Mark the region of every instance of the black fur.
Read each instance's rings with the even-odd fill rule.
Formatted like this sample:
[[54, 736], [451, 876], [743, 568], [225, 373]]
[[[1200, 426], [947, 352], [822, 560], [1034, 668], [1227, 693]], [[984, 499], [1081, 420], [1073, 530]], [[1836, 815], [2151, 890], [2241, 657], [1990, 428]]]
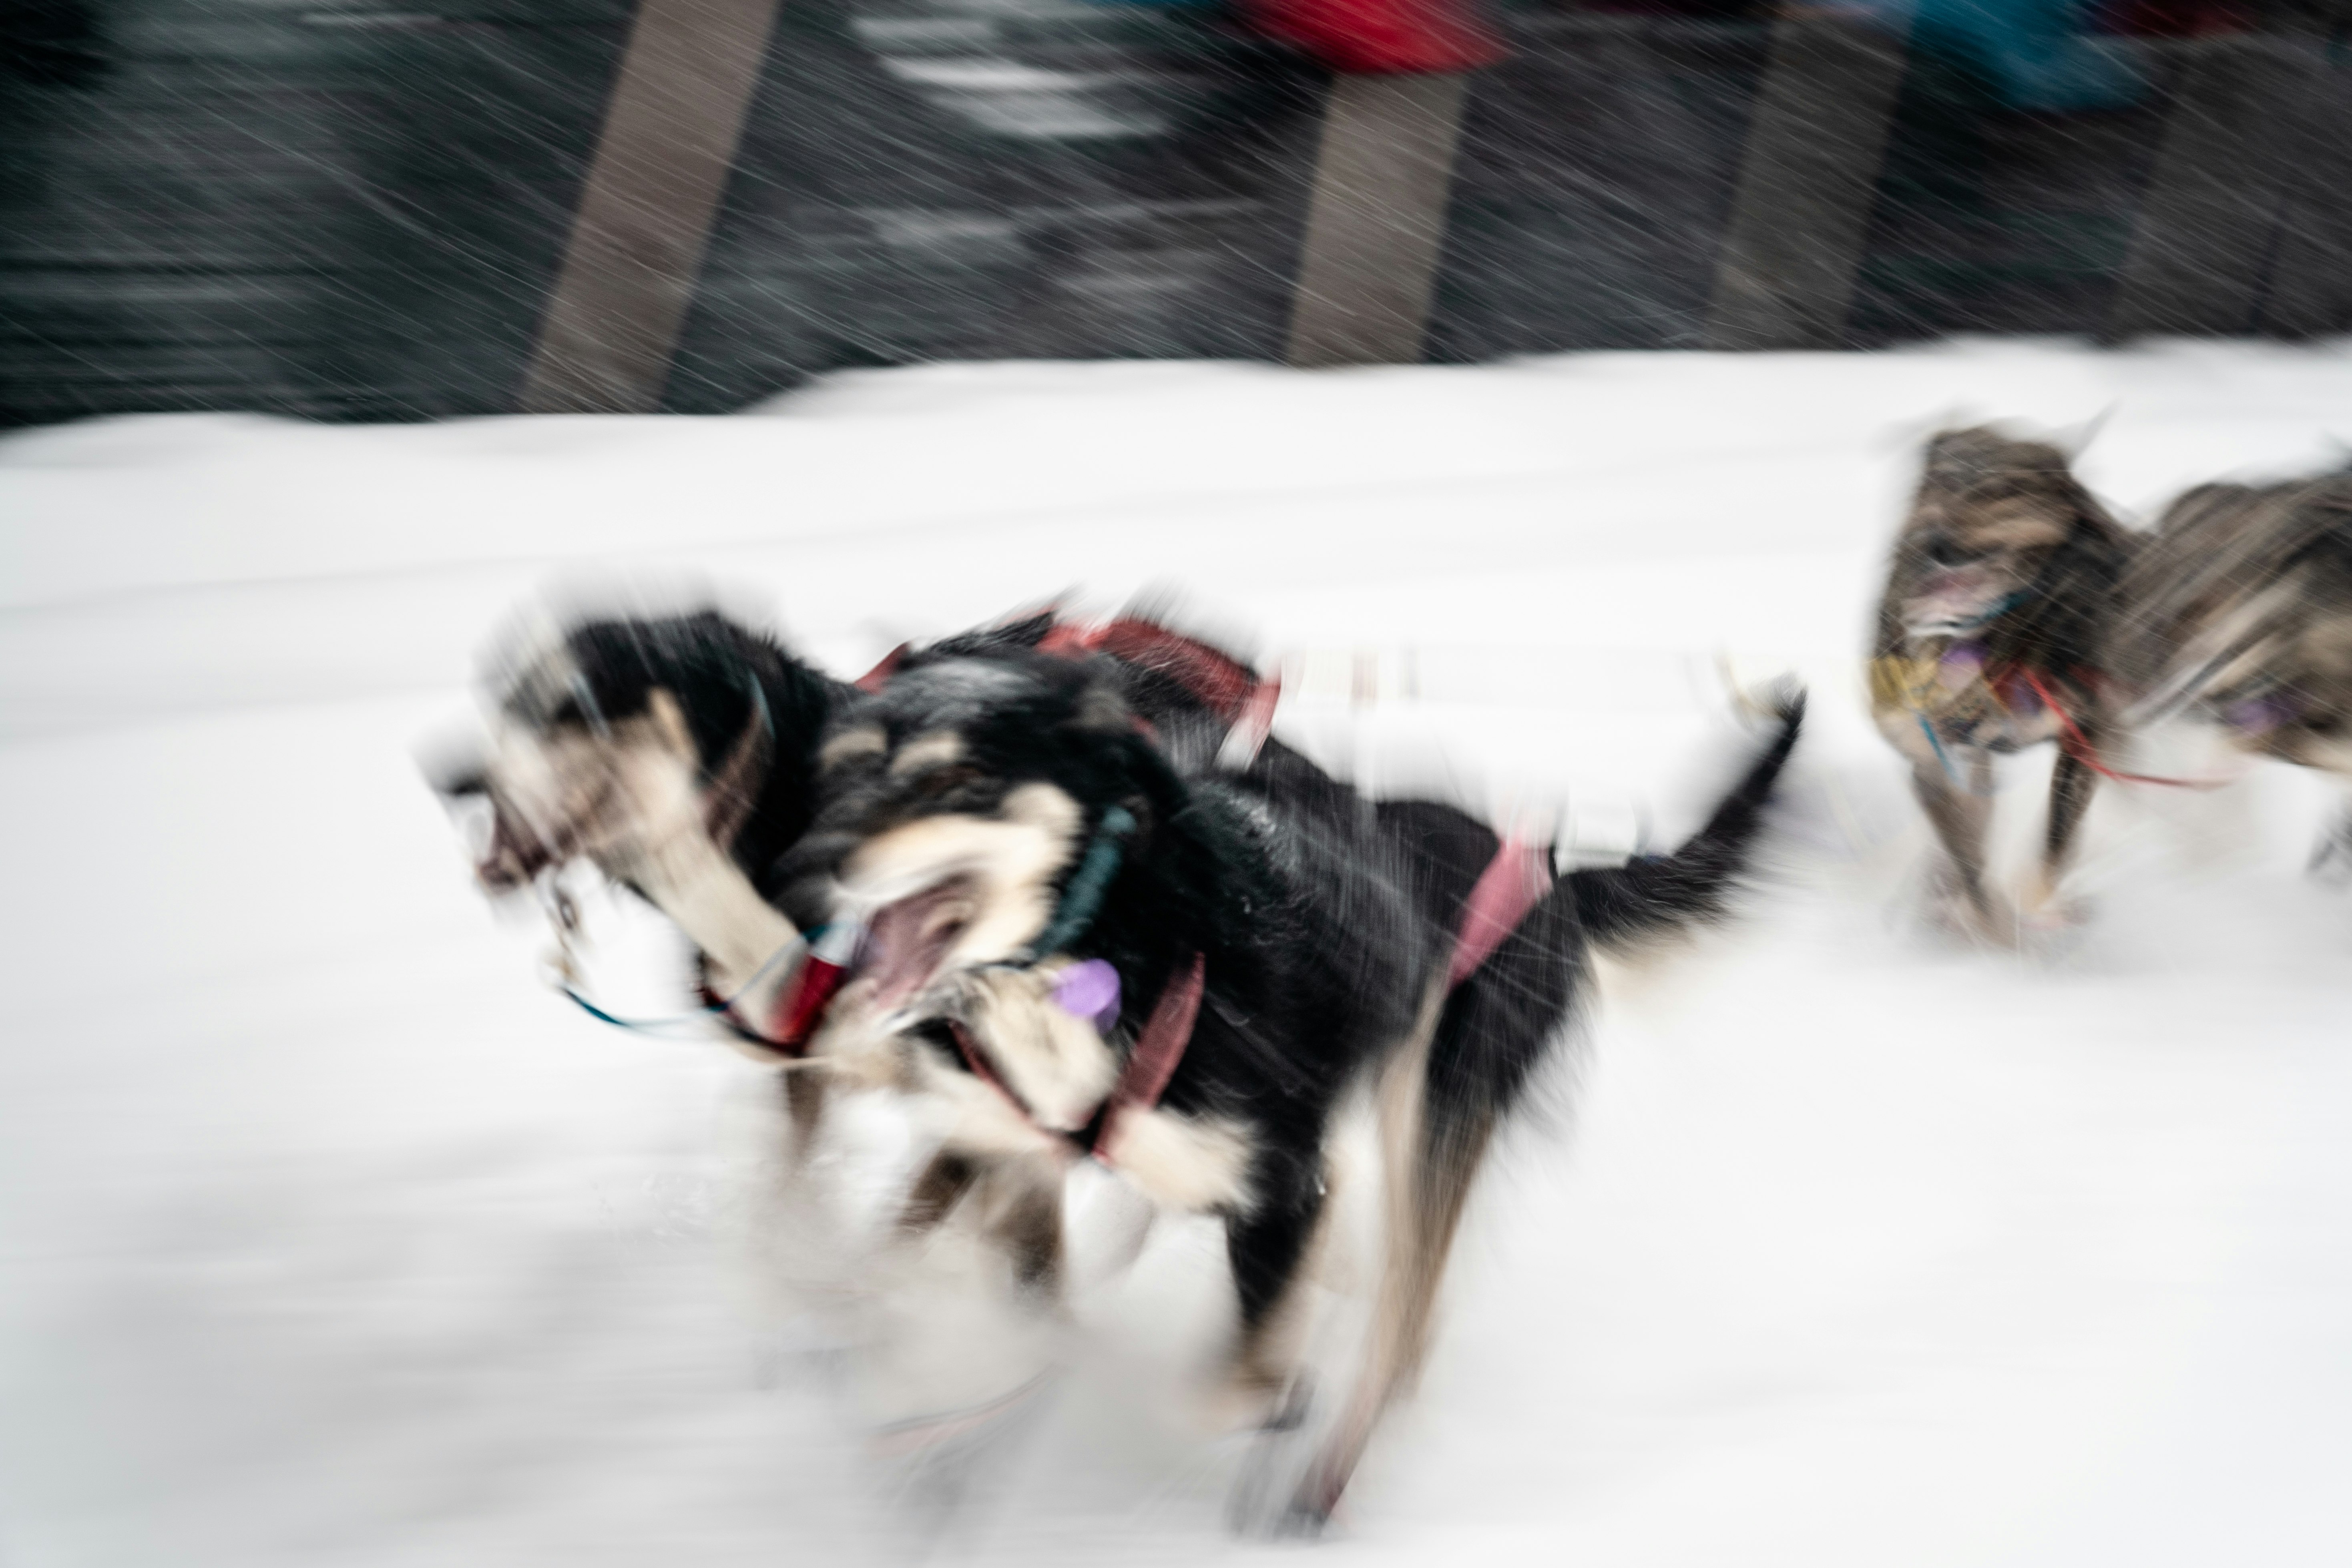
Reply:
[[[1050, 657], [1033, 650], [1051, 625], [1044, 618], [968, 635], [904, 660], [878, 697], [828, 680], [757, 635], [710, 613], [667, 619], [588, 621], [567, 636], [570, 669], [511, 682], [508, 705], [526, 725], [597, 729], [646, 713], [656, 689], [675, 696], [709, 781], [768, 711], [767, 757], [732, 853], [761, 893], [805, 927], [826, 920], [836, 873], [857, 847], [901, 824], [941, 814], [992, 816], [1023, 784], [1051, 784], [1081, 807], [1083, 843], [1116, 805], [1137, 820], [1098, 912], [1064, 953], [1111, 962], [1123, 982], [1114, 1041], [1133, 1040], [1177, 967], [1203, 955], [1207, 986], [1189, 1045], [1158, 1103], [1175, 1113], [1227, 1118], [1249, 1130], [1244, 1195], [1227, 1215], [1228, 1248], [1244, 1334], [1236, 1372], [1273, 1392], [1284, 1372], [1254, 1342], [1292, 1285], [1324, 1202], [1325, 1146], [1334, 1109], [1349, 1086], [1413, 1037], [1439, 999], [1412, 1112], [1414, 1146], [1399, 1157], [1412, 1230], [1409, 1279], [1382, 1296], [1402, 1314], [1370, 1415], [1410, 1376], [1424, 1340], [1436, 1277], [1487, 1142], [1573, 1014], [1593, 943], [1622, 942], [1718, 915], [1743, 868], [1801, 718], [1800, 700], [1783, 703], [1780, 732], [1701, 832], [1673, 857], [1563, 877], [1465, 983], [1442, 994], [1465, 901], [1500, 847], [1494, 832], [1456, 808], [1422, 801], [1373, 805], [1288, 748], [1269, 742], [1240, 773], [1216, 765], [1225, 721], [1169, 673], [1106, 657]], [[1370, 1432], [1349, 1423], [1292, 1504], [1303, 1526], [1327, 1517]], [[978, 1161], [948, 1150], [909, 1194], [907, 1223], [933, 1224], [982, 1175]], [[891, 771], [890, 750], [942, 729], [962, 740], [959, 753], [908, 773]], [[1054, 1237], [1000, 1236], [1037, 1282], [1052, 1277]], [[871, 725], [884, 733], [880, 752], [848, 748], [827, 772], [817, 765], [826, 738]], [[796, 1121], [814, 1117], [817, 1100], [794, 1091]], [[938, 1019], [932, 1037], [949, 1063], [960, 1060]], [[1054, 1205], [1024, 1210], [1049, 1232]]]
[[[1207, 955], [1207, 1005], [1163, 1104], [1240, 1118], [1256, 1130], [1253, 1205], [1231, 1218], [1230, 1247], [1245, 1324], [1277, 1300], [1318, 1206], [1322, 1142], [1338, 1093], [1379, 1055], [1411, 1034], [1418, 1008], [1448, 963], [1466, 897], [1500, 847], [1494, 832], [1455, 809], [1422, 801], [1373, 806], [1291, 752], [1273, 747], [1245, 773], [1177, 770], [1160, 748], [1103, 707], [1103, 691], [1124, 679], [1107, 660], [1072, 661], [1002, 651], [987, 660], [910, 660], [883, 694], [845, 712], [842, 725], [880, 725], [893, 748], [916, 735], [952, 729], [966, 743], [957, 765], [900, 778], [878, 753], [828, 778], [818, 825], [792, 858], [790, 904], [814, 919], [844, 859], [861, 844], [918, 817], [950, 814], [992, 816], [1022, 784], [1049, 782], [1081, 804], [1088, 834], [1111, 805], [1126, 805], [1144, 821], [1097, 919], [1069, 955], [1109, 959], [1122, 973], [1125, 1029], [1131, 1037], [1176, 965], [1195, 950]], [[1468, 1167], [1570, 1016], [1591, 941], [1619, 942], [1717, 916], [1745, 865], [1772, 787], [1798, 733], [1802, 702], [1783, 706], [1780, 732], [1703, 830], [1674, 856], [1617, 869], [1578, 871], [1561, 881], [1442, 1007], [1426, 1076], [1430, 1152], [1446, 1168]]]
[[1255, 1324], [1279, 1297], [1319, 1207], [1321, 1136], [1339, 1095], [1366, 1063], [1405, 1036], [1446, 947], [1412, 904], [1400, 856], [1368, 809], [1334, 812], [1291, 797], [1255, 773], [1180, 776], [1156, 744], [1125, 721], [1123, 705], [1104, 702], [1118, 674], [1110, 663], [1006, 651], [988, 659], [917, 658], [903, 666], [885, 692], [844, 712], [842, 726], [881, 725], [893, 746], [913, 736], [950, 729], [965, 740], [965, 762], [902, 779], [877, 755], [835, 770], [815, 827], [789, 859], [787, 906], [814, 914], [843, 857], [869, 838], [918, 817], [951, 814], [990, 816], [1024, 784], [1051, 783], [1082, 805], [1087, 835], [1114, 805], [1140, 819], [1097, 917], [1068, 953], [1108, 960], [1121, 973], [1123, 1034], [1138, 1031], [1178, 965], [1203, 954], [1207, 986], [1193, 1036], [1160, 1101], [1169, 1110], [1228, 1116], [1250, 1124], [1257, 1134], [1248, 1181], [1255, 1201], [1234, 1219], [1229, 1247], [1245, 1324]]
[[[667, 689], [677, 700], [707, 776], [719, 768], [747, 731], [761, 725], [760, 707], [764, 700], [768, 734], [753, 804], [729, 850], [761, 890], [775, 860], [805, 833], [814, 811], [817, 750], [831, 714], [858, 693], [798, 660], [771, 639], [714, 611], [664, 617], [602, 618], [583, 622], [565, 634], [564, 648], [588, 689], [553, 694], [549, 712], [519, 712], [534, 722], [558, 724], [610, 723], [643, 715], [655, 689]], [[539, 695], [521, 688], [509, 694], [509, 705], [529, 704]]]

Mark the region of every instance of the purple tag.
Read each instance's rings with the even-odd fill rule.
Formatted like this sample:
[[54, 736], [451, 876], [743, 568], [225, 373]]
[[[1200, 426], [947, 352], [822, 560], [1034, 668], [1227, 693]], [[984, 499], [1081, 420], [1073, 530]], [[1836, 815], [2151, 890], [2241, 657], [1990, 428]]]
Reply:
[[2265, 697], [2237, 701], [2224, 710], [2222, 716], [2225, 724], [2242, 732], [2252, 734], [2264, 733], [2288, 721], [2293, 716], [2291, 705], [2276, 697]]
[[1120, 1005], [1120, 981], [1116, 968], [1106, 961], [1096, 959], [1077, 963], [1064, 973], [1053, 991], [1053, 999], [1065, 1012], [1093, 1022], [1099, 1030], [1116, 1021]]
[[1939, 659], [1937, 676], [1939, 683], [1949, 689], [1964, 688], [1979, 677], [1985, 663], [1985, 647], [1980, 641], [1958, 642], [1947, 649]]

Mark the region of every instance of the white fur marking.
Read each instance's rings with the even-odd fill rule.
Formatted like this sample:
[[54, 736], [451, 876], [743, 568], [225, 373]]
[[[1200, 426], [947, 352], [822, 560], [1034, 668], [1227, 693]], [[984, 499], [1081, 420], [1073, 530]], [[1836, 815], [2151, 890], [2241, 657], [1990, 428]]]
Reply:
[[1225, 1117], [1195, 1117], [1166, 1110], [1130, 1107], [1119, 1112], [1103, 1154], [1107, 1162], [1133, 1180], [1141, 1190], [1165, 1207], [1190, 1212], [1247, 1208], [1251, 1198], [1247, 1178], [1253, 1142], [1245, 1125]]

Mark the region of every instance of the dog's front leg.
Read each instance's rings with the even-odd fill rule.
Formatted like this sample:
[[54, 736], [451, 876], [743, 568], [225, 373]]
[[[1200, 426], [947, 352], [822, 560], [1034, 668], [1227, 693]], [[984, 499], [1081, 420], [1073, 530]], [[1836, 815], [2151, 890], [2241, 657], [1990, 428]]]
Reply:
[[990, 1214], [991, 1232], [1012, 1260], [1016, 1282], [1047, 1306], [1059, 1306], [1063, 1276], [1062, 1193], [1065, 1172], [1059, 1161], [1050, 1156], [1037, 1156], [1015, 1162], [1004, 1171], [1005, 1194]]
[[822, 1123], [828, 1095], [827, 1087], [818, 1073], [788, 1069], [779, 1074], [791, 1140], [790, 1164], [796, 1173], [805, 1169], [812, 1157]]
[[2098, 774], [2072, 751], [2062, 748], [2053, 768], [2043, 849], [2036, 873], [2030, 881], [2021, 909], [2021, 921], [2030, 927], [2064, 924], [2070, 920], [2059, 895], [2080, 826], [2097, 787]]
[[2332, 820], [2324, 829], [2308, 864], [2309, 874], [2336, 888], [2352, 887], [2352, 796], [2340, 803]]
[[902, 1232], [917, 1237], [938, 1226], [972, 1186], [980, 1172], [971, 1160], [944, 1149], [933, 1156], [918, 1176], [902, 1203], [897, 1224]]
[[1987, 886], [1985, 847], [1991, 810], [1990, 757], [1979, 751], [1953, 748], [1951, 754], [1967, 758], [1970, 788], [1959, 784], [1943, 756], [1914, 763], [1913, 789], [1944, 851], [1943, 875], [1958, 923], [1982, 937], [1999, 942], [2004, 937], [1998, 902]]

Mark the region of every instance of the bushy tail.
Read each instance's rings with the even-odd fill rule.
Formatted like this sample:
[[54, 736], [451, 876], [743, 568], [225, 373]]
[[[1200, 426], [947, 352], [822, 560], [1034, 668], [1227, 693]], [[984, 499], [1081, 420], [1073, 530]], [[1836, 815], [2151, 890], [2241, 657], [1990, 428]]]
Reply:
[[1591, 941], [1612, 947], [1721, 916], [1747, 866], [1778, 779], [1801, 731], [1805, 705], [1804, 692], [1791, 688], [1776, 695], [1773, 705], [1780, 731], [1699, 832], [1669, 856], [1640, 858], [1621, 867], [1578, 870], [1567, 879], [1580, 923]]

